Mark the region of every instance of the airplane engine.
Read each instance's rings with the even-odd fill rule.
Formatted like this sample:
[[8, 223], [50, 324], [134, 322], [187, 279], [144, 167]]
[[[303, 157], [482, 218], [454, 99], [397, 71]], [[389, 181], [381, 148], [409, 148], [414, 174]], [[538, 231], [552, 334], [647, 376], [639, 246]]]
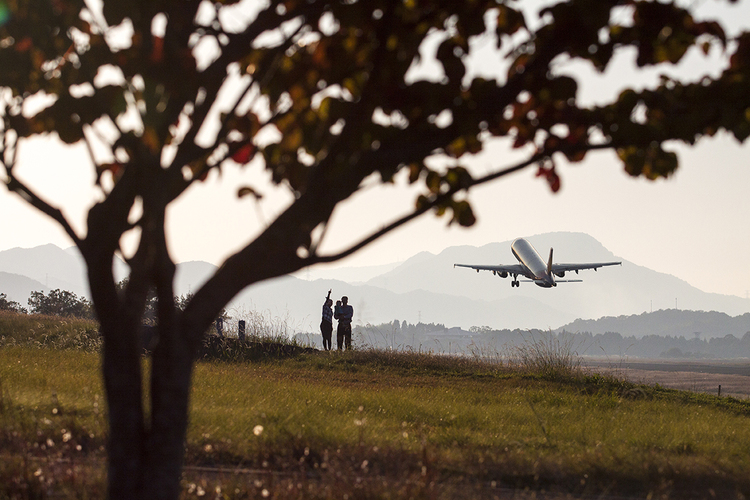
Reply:
[[502, 278], [506, 278], [508, 275], [509, 274], [505, 271], [501, 271], [497, 272], [497, 275]]
[[554, 273], [557, 277], [562, 278], [564, 277], [565, 273], [565, 271], [560, 271], [562, 272], [558, 272]]

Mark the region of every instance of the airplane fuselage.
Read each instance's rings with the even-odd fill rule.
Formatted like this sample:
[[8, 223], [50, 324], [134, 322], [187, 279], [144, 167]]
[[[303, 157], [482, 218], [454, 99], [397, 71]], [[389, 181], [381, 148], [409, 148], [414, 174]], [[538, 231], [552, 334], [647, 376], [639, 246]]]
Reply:
[[534, 282], [539, 286], [545, 288], [550, 288], [556, 286], [554, 278], [548, 271], [548, 266], [543, 260], [531, 243], [523, 238], [517, 238], [511, 245], [511, 251], [516, 258], [530, 273], [533, 277]]

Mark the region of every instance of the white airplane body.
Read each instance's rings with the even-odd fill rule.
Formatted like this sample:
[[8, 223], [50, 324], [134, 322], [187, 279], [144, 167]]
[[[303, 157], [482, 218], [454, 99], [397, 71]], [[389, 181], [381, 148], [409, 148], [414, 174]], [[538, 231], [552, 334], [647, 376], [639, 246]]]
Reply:
[[616, 265], [621, 265], [621, 262], [592, 263], [576, 264], [552, 264], [553, 251], [551, 247], [548, 261], [546, 264], [531, 244], [523, 238], [517, 238], [511, 245], [511, 251], [519, 262], [518, 264], [504, 265], [478, 265], [454, 264], [454, 267], [467, 267], [477, 271], [484, 270], [492, 271], [496, 275], [505, 278], [512, 275], [511, 287], [516, 287], [520, 286], [518, 275], [528, 278], [527, 282], [532, 282], [541, 287], [546, 288], [554, 287], [560, 282], [579, 282], [583, 280], [556, 280], [555, 276], [563, 278], [566, 272], [573, 271], [577, 274], [579, 270], [590, 269], [596, 270], [600, 267]]

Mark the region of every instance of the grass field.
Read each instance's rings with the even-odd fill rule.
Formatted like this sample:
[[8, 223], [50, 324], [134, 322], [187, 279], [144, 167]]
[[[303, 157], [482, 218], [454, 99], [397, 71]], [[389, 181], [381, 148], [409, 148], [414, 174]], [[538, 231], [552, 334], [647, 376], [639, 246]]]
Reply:
[[[530, 498], [546, 493], [549, 498], [627, 496], [643, 498], [747, 498], [750, 492], [750, 402], [735, 399], [631, 384], [611, 377], [564, 370], [557, 371], [418, 354], [365, 351], [332, 353], [300, 352], [250, 362], [200, 361], [195, 369], [183, 491], [183, 498]], [[106, 426], [97, 352], [65, 342], [65, 348], [47, 348], [27, 337], [27, 341], [3, 341], [0, 359], [0, 498], [97, 498], [103, 496]]]

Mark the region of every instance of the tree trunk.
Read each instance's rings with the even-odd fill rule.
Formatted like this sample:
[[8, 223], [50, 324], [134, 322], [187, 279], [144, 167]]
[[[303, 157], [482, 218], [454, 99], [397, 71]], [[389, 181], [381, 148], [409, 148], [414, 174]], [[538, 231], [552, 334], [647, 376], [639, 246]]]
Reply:
[[162, 355], [154, 354], [151, 390], [152, 394], [152, 404], [151, 427], [146, 445], [146, 452], [144, 481], [145, 491], [143, 498], [171, 500], [179, 498], [181, 473], [184, 457], [184, 446], [188, 423], [190, 381], [192, 370], [192, 358], [186, 353], [177, 353], [173, 351]]
[[[108, 468], [108, 498], [113, 499], [178, 499], [180, 490], [180, 481], [188, 419], [190, 381], [192, 370], [192, 355], [184, 341], [173, 346], [163, 340], [172, 336], [159, 330], [160, 339], [152, 356], [151, 397], [150, 421], [145, 414], [142, 392], [141, 356], [137, 349], [129, 352], [136, 352], [135, 356], [123, 355], [124, 350], [113, 346], [114, 342], [106, 343], [103, 363], [109, 413]], [[123, 328], [118, 334], [123, 337], [138, 338]], [[173, 336], [178, 339], [184, 338], [183, 334]]]
[[143, 498], [142, 486], [146, 431], [143, 415], [141, 358], [139, 333], [140, 319], [145, 299], [139, 303], [136, 296], [130, 301], [125, 301], [118, 295], [112, 271], [112, 261], [114, 250], [101, 249], [86, 245], [81, 248], [87, 263], [90, 288], [103, 339], [102, 372], [106, 394], [109, 428], [107, 448], [108, 454], [108, 497], [115, 499], [126, 499]]
[[151, 411], [150, 430], [146, 447], [145, 476], [146, 499], [177, 499], [180, 491], [180, 479], [184, 456], [184, 450], [188, 421], [190, 384], [194, 354], [187, 341], [188, 335], [181, 322], [174, 301], [173, 283], [175, 267], [164, 252], [157, 270], [157, 286], [159, 329], [159, 338], [152, 355], [151, 394]]
[[[198, 327], [184, 323], [174, 303], [173, 282], [175, 267], [165, 252], [154, 252], [145, 244], [130, 262], [131, 272], [127, 288], [118, 294], [111, 271], [111, 260], [94, 258], [89, 261], [89, 279], [104, 339], [103, 370], [109, 414], [108, 466], [108, 498], [113, 499], [153, 499], [176, 500], [180, 493], [180, 481], [188, 419], [190, 384], [195, 348], [187, 339], [196, 337], [187, 329]], [[144, 404], [140, 328], [147, 295], [152, 286], [156, 288], [158, 303], [157, 341], [151, 356], [150, 411], [145, 411]]]
[[137, 326], [123, 322], [117, 325], [118, 321], [107, 321], [101, 318], [104, 337], [103, 372], [108, 408], [109, 429], [108, 444], [108, 497], [114, 499], [124, 499], [143, 498], [141, 489], [143, 473], [146, 430], [143, 417], [141, 359], [137, 342]]

